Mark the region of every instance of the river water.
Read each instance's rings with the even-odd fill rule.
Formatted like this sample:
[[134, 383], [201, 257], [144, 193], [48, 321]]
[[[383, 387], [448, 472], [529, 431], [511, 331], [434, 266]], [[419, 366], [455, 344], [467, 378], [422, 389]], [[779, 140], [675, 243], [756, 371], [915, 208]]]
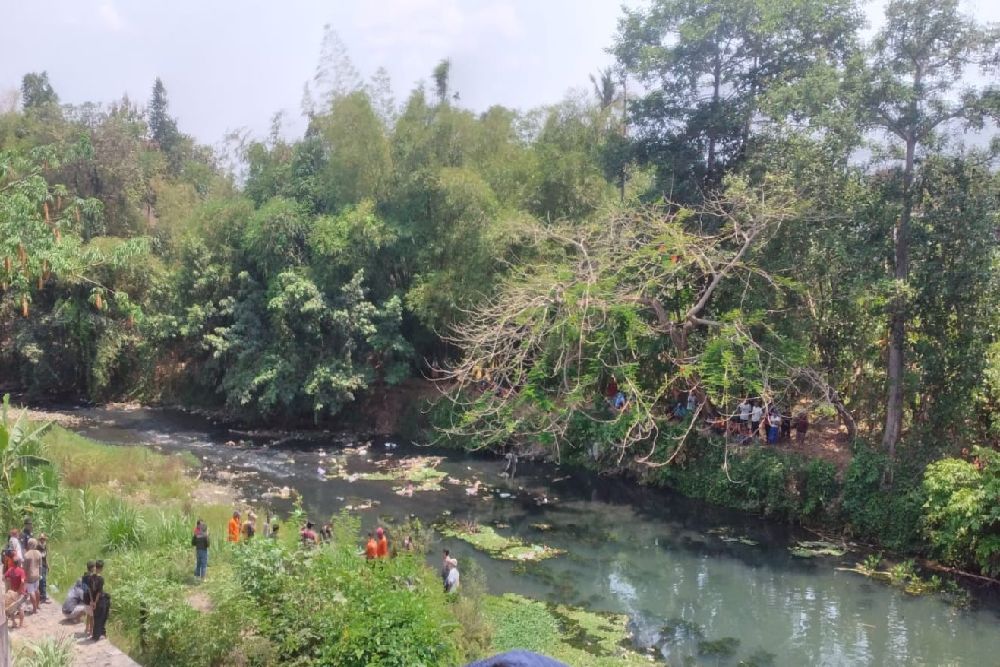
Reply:
[[[442, 539], [430, 558], [437, 564], [440, 548], [450, 548], [461, 560], [474, 559], [485, 572], [490, 590], [629, 615], [638, 645], [655, 647], [657, 656], [677, 665], [690, 655], [695, 665], [947, 665], [1000, 666], [1000, 606], [994, 597], [979, 595], [970, 609], [956, 609], [937, 596], [916, 597], [837, 567], [854, 565], [863, 555], [849, 552], [842, 558], [797, 558], [788, 550], [797, 540], [816, 539], [783, 526], [674, 495], [547, 464], [519, 462], [513, 479], [503, 477], [505, 460], [437, 451], [414, 443], [375, 441], [360, 453], [338, 458], [345, 446], [362, 444], [340, 436], [283, 445], [230, 445], [241, 437], [207, 420], [168, 410], [95, 408], [73, 412], [84, 419], [77, 431], [104, 442], [150, 446], [168, 452], [190, 452], [203, 461], [207, 475], [221, 474], [259, 507], [266, 504], [279, 511], [289, 503], [279, 498], [260, 500], [268, 490], [289, 486], [299, 492], [309, 513], [320, 522], [343, 508], [378, 503], [360, 512], [365, 530], [373, 528], [382, 516], [399, 520], [412, 514], [429, 523], [444, 515], [496, 526], [499, 533], [566, 550], [566, 555], [526, 566], [493, 559], [458, 540]], [[399, 482], [328, 479], [318, 471], [346, 461], [349, 471], [374, 470], [379, 459], [435, 454], [447, 457], [438, 468], [463, 483], [404, 497], [392, 492]], [[732, 657], [698, 656], [694, 641], [700, 636], [710, 641], [733, 637], [740, 643]], [[473, 497], [466, 489], [476, 479], [487, 486]]]

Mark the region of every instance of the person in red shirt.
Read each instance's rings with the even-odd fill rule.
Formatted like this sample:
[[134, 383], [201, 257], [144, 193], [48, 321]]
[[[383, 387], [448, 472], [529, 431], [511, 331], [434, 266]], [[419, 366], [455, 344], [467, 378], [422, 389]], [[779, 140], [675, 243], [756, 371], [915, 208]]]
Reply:
[[22, 568], [22, 559], [15, 556], [13, 566], [3, 575], [8, 589], [4, 601], [5, 606], [12, 621], [20, 620], [20, 626], [23, 626], [24, 618], [23, 605], [27, 598], [24, 592], [26, 576], [25, 572]]
[[377, 540], [377, 558], [384, 558], [388, 557], [388, 542], [383, 528], [379, 527], [376, 532]]
[[365, 555], [368, 560], [372, 560], [378, 557], [378, 548], [377, 543], [372, 533], [370, 531], [368, 534], [368, 540], [365, 549]]

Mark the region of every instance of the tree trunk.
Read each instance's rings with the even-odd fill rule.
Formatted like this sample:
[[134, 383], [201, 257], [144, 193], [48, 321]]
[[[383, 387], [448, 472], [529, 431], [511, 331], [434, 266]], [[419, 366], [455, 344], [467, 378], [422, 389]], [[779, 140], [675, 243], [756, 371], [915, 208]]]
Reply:
[[[887, 376], [888, 392], [885, 427], [883, 434], [883, 444], [891, 460], [895, 458], [897, 444], [901, 435], [903, 415], [904, 348], [905, 344], [907, 311], [906, 296], [898, 293], [891, 305]], [[898, 284], [897, 289], [905, 285], [908, 278], [908, 242], [909, 228], [912, 211], [912, 189], [916, 140], [915, 135], [911, 134], [906, 139], [906, 148], [903, 187], [903, 205], [901, 213], [894, 230], [894, 256], [895, 264], [894, 277]]]

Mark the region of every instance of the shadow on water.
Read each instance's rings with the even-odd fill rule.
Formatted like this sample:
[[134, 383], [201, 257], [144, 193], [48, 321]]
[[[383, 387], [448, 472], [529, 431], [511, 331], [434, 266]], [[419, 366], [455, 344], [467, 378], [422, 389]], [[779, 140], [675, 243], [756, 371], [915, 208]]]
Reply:
[[[491, 525], [503, 534], [565, 550], [565, 555], [538, 563], [515, 563], [493, 559], [459, 540], [441, 539], [428, 558], [436, 565], [439, 548], [448, 548], [461, 559], [473, 559], [484, 571], [492, 592], [513, 592], [544, 600], [628, 615], [637, 645], [653, 647], [673, 662], [703, 665], [998, 665], [1000, 605], [986, 596], [974, 609], [956, 611], [937, 597], [913, 597], [855, 574], [835, 570], [840, 561], [853, 565], [860, 557], [848, 554], [842, 559], [792, 557], [788, 548], [796, 539], [811, 539], [793, 528], [690, 500], [672, 493], [542, 463], [520, 462], [515, 479], [503, 479], [504, 460], [402, 443], [388, 448], [383, 440], [372, 441], [363, 454], [339, 459], [345, 445], [360, 445], [351, 435], [317, 434], [306, 440], [233, 431], [199, 417], [171, 410], [90, 408], [74, 411], [85, 420], [77, 430], [96, 439], [122, 444], [142, 444], [166, 451], [186, 451], [201, 459], [207, 477], [216, 475], [234, 484], [250, 502], [279, 511], [289, 508], [289, 500], [263, 498], [268, 490], [286, 486], [300, 492], [306, 509], [319, 520], [350, 506], [372, 501], [374, 507], [360, 512], [366, 529], [386, 518], [417, 517], [429, 524], [444, 515]], [[375, 470], [378, 460], [416, 455], [445, 457], [439, 468], [461, 484], [444, 483], [442, 491], [416, 492], [411, 499], [393, 493], [394, 482], [324, 478], [318, 471], [346, 461], [355, 470]], [[479, 479], [487, 488], [474, 496], [465, 489]]]

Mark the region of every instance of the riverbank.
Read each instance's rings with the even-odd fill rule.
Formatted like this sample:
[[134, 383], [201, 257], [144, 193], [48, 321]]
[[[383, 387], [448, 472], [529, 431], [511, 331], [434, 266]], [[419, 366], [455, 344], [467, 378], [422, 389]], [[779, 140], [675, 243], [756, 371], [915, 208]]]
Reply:
[[[623, 646], [628, 636], [623, 617], [607, 617], [578, 610], [572, 615], [538, 607], [529, 626], [496, 609], [517, 602], [493, 602], [473, 565], [463, 572], [463, 593], [456, 598], [443, 595], [437, 576], [418, 551], [415, 558], [402, 554], [374, 573], [358, 554], [360, 519], [347, 512], [334, 517], [335, 536], [328, 548], [302, 551], [296, 532], [305, 515], [299, 509], [281, 523], [281, 541], [255, 539], [252, 544], [235, 548], [221, 541], [232, 508], [246, 509], [232, 489], [202, 482], [195, 456], [157, 453], [143, 447], [103, 445], [54, 425], [45, 435], [45, 452], [61, 474], [60, 512], [38, 527], [50, 533], [50, 594], [56, 601], [36, 617], [29, 616], [23, 636], [36, 646], [55, 647], [63, 637], [73, 638], [74, 664], [90, 665], [92, 659], [111, 660], [116, 645], [143, 665], [249, 664], [250, 656], [260, 664], [335, 664], [312, 658], [311, 643], [323, 643], [340, 664], [366, 664], [372, 654], [395, 642], [400, 656], [382, 656], [384, 664], [414, 664], [406, 657], [432, 651], [424, 665], [454, 665], [514, 646], [534, 646], [581, 667], [645, 664], [647, 659]], [[58, 600], [82, 572], [82, 564], [96, 558], [104, 559], [106, 584], [113, 601], [108, 643], [77, 642], [77, 627], [59, 624]], [[206, 519], [213, 537], [208, 580], [203, 584], [194, 580], [190, 528], [196, 518]], [[355, 640], [325, 640], [334, 626], [366, 638], [360, 647]], [[391, 617], [392, 637], [379, 637], [373, 622]], [[409, 532], [421, 536], [420, 528], [388, 523], [394, 536]], [[288, 649], [289, 633], [305, 629], [311, 640], [296, 636], [299, 648]], [[116, 665], [135, 664], [122, 653]], [[286, 656], [301, 651], [300, 659], [289, 662]], [[424, 536], [417, 547], [428, 548], [430, 539]], [[261, 583], [277, 574], [280, 582]], [[383, 604], [372, 606], [379, 596], [386, 598]], [[348, 659], [357, 650], [364, 658]]]

